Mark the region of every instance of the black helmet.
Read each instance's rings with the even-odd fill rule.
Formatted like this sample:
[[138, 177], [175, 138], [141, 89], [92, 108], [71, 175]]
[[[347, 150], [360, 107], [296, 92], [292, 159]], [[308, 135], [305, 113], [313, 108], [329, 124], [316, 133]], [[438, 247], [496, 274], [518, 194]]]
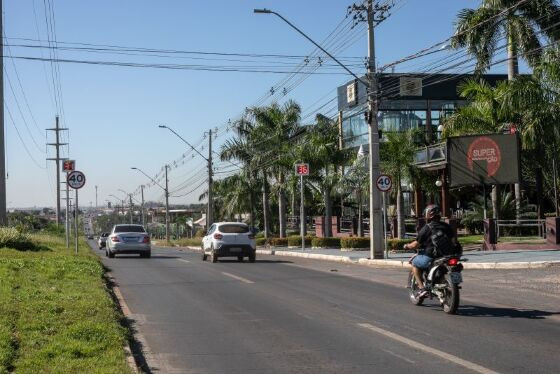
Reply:
[[430, 204], [425, 208], [424, 213], [424, 217], [429, 221], [433, 220], [434, 218], [439, 219], [441, 216], [441, 211], [438, 205], [432, 204]]

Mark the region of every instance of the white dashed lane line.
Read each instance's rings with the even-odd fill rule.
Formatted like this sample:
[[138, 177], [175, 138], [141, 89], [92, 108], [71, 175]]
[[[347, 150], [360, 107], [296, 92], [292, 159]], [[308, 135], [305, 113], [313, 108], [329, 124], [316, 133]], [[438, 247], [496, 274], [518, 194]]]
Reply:
[[423, 343], [420, 343], [397, 334], [392, 332], [367, 323], [358, 323], [358, 326], [369, 330], [411, 347], [415, 349], [420, 350], [461, 366], [478, 373], [489, 374], [494, 374], [498, 372], [492, 370], [450, 354], [427, 346]]
[[251, 284], [255, 283], [254, 282], [250, 280], [237, 276], [236, 275], [225, 272], [222, 272], [222, 274], [232, 278], [240, 281], [244, 283]]

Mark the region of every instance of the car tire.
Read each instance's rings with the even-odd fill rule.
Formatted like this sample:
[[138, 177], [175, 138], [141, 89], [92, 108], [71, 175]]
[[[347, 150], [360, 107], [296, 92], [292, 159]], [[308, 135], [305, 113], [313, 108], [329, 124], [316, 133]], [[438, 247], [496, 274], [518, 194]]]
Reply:
[[151, 256], [151, 251], [150, 251], [146, 253], [142, 253], [139, 255], [143, 258], [150, 258]]
[[256, 254], [251, 254], [253, 255], [249, 255], [249, 261], [250, 263], [254, 263], [256, 260]]
[[208, 256], [207, 255], [204, 250], [203, 248], [202, 253], [202, 261], [206, 261]]
[[237, 256], [237, 260], [240, 262], [243, 262], [243, 258], [244, 260], [243, 256]]
[[110, 258], [114, 258], [115, 256], [115, 252], [114, 254], [111, 250], [107, 250], [108, 256]]
[[212, 248], [211, 256], [210, 254], [211, 260], [212, 263], [216, 263], [218, 260], [218, 256], [214, 250]]

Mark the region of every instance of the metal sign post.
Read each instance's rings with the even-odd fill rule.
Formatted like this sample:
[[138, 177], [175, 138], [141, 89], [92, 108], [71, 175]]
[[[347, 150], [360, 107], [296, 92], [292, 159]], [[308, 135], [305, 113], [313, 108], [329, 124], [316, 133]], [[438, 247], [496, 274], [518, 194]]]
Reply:
[[[70, 212], [70, 191], [68, 183], [66, 183], [66, 199], [65, 222], [65, 230], [66, 248], [70, 249], [69, 248], [70, 244], [70, 220], [69, 216]], [[75, 170], [75, 160], [64, 160], [62, 166], [63, 172], [69, 173]]]
[[304, 181], [303, 176], [309, 175], [309, 165], [304, 163], [300, 164], [295, 164], [295, 173], [300, 176], [300, 196], [301, 200], [300, 205], [300, 230], [302, 250], [303, 252], [305, 249], [305, 223], [306, 225], [305, 219], [304, 196]]
[[67, 185], [75, 190], [74, 218], [75, 243], [75, 253], [78, 254], [78, 239], [79, 235], [78, 232], [79, 210], [78, 193], [78, 189], [82, 188], [85, 184], [86, 180], [85, 175], [80, 171], [74, 170], [67, 174]]
[[[388, 258], [387, 238], [386, 225], [387, 220], [386, 203], [386, 194], [392, 187], [392, 181], [390, 176], [381, 174], [377, 179], [376, 182], [377, 189], [382, 192], [382, 203], [383, 207], [382, 211], [383, 227], [384, 242], [385, 258]], [[371, 233], [371, 226], [370, 231]]]

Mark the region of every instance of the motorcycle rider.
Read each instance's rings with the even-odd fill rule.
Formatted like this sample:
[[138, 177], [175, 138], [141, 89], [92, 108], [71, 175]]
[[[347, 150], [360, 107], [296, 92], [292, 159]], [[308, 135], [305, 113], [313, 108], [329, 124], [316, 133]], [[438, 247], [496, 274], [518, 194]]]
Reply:
[[434, 246], [432, 239], [432, 228], [436, 225], [452, 241], [453, 245], [457, 246], [457, 240], [450, 225], [441, 221], [441, 212], [439, 206], [432, 204], [427, 206], [424, 212], [426, 223], [418, 233], [416, 240], [404, 246], [405, 249], [414, 249], [421, 248], [416, 256], [412, 259], [412, 270], [419, 288], [417, 292], [417, 297], [427, 296], [428, 292], [425, 288], [422, 276], [422, 272], [429, 267], [435, 257], [437, 257], [437, 253], [435, 253]]

